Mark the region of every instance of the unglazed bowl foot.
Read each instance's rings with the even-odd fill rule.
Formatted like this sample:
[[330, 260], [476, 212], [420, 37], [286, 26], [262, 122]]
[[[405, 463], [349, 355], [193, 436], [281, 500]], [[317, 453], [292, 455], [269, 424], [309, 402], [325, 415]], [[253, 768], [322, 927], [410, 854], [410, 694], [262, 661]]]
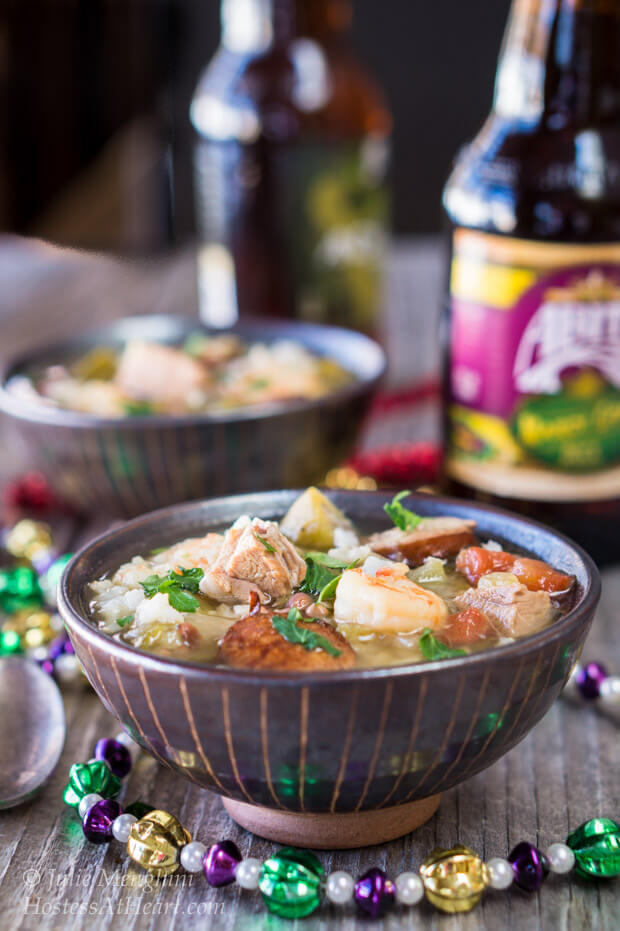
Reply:
[[261, 837], [284, 844], [316, 849], [347, 849], [381, 844], [405, 835], [421, 826], [433, 816], [439, 805], [440, 793], [427, 798], [396, 806], [380, 809], [348, 813], [300, 813], [268, 808], [222, 797], [223, 805], [230, 816], [237, 824]]

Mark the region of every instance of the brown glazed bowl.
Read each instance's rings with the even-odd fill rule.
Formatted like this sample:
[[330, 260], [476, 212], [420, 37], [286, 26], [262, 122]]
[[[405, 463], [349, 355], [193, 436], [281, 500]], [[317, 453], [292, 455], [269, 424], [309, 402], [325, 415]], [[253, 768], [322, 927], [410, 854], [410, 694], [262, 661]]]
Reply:
[[[268, 674], [181, 662], [142, 653], [99, 632], [89, 619], [86, 584], [137, 554], [227, 525], [244, 512], [270, 519], [280, 518], [300, 492], [283, 491], [226, 498], [174, 507], [143, 516], [101, 536], [81, 550], [67, 566], [60, 586], [60, 609], [78, 657], [101, 700], [141, 747], [167, 766], [201, 786], [220, 794], [229, 813], [243, 826], [272, 839], [314, 847], [344, 847], [378, 843], [406, 833], [430, 817], [438, 805], [440, 793], [489, 766], [523, 738], [557, 699], [581, 651], [600, 593], [600, 577], [591, 559], [571, 541], [539, 524], [490, 507], [422, 494], [413, 496], [407, 505], [425, 516], [448, 514], [476, 519], [479, 534], [541, 558], [577, 578], [574, 606], [565, 616], [540, 633], [497, 648], [456, 659], [391, 667], [320, 673]], [[382, 506], [392, 495], [375, 492], [332, 492], [330, 497], [363, 531], [388, 526]]]
[[128, 340], [143, 338], [179, 346], [190, 333], [202, 330], [198, 319], [162, 315], [130, 317], [56, 346], [42, 348], [10, 362], [0, 377], [0, 408], [24, 451], [24, 459], [45, 474], [57, 494], [77, 510], [128, 517], [186, 500], [244, 492], [308, 485], [321, 480], [329, 469], [341, 463], [353, 449], [374, 392], [386, 367], [383, 350], [367, 336], [340, 328], [297, 322], [248, 321], [238, 324], [233, 331], [247, 343], [295, 340], [319, 355], [331, 357], [354, 375], [354, 382], [322, 398], [274, 404], [209, 415], [134, 417], [108, 419], [29, 402], [6, 389], [12, 376], [71, 359], [97, 345], [122, 347]]

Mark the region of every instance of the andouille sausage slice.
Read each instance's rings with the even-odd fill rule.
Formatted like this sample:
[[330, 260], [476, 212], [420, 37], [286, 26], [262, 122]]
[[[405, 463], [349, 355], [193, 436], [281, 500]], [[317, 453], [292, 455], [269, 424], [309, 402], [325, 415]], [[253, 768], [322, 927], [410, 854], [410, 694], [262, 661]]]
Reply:
[[330, 625], [319, 619], [313, 622], [297, 621], [298, 626], [314, 632], [327, 640], [340, 652], [335, 656], [320, 648], [308, 650], [300, 644], [288, 642], [273, 626], [271, 613], [262, 611], [256, 614], [244, 617], [230, 627], [220, 643], [219, 661], [233, 667], [275, 671], [326, 671], [353, 667], [355, 660], [355, 653], [344, 637]]
[[476, 522], [452, 517], [425, 518], [414, 530], [404, 531], [395, 527], [383, 532], [372, 535], [367, 542], [373, 551], [389, 558], [407, 562], [411, 566], [421, 565], [427, 557], [445, 558], [456, 555], [461, 549], [476, 542], [473, 530]]
[[531, 591], [543, 591], [558, 595], [568, 593], [574, 582], [574, 578], [555, 569], [542, 561], [509, 553], [504, 551], [491, 551], [481, 547], [470, 547], [459, 552], [456, 562], [456, 569], [463, 574], [471, 584], [476, 585], [481, 577], [492, 572], [511, 572]]

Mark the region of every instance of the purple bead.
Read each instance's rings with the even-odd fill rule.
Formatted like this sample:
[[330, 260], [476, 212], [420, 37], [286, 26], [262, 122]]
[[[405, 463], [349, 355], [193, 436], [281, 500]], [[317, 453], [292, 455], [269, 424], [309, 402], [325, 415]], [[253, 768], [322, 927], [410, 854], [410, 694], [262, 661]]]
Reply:
[[537, 848], [527, 842], [521, 842], [514, 847], [507, 859], [512, 865], [515, 883], [524, 890], [530, 892], [535, 892], [541, 887], [549, 872], [549, 867], [547, 859]]
[[46, 658], [39, 661], [38, 660], [38, 664], [43, 671], [48, 675], [52, 676], [54, 672], [54, 665], [52, 660], [46, 657]]
[[579, 670], [576, 677], [576, 684], [583, 698], [588, 700], [597, 699], [600, 694], [600, 687], [604, 680], [608, 677], [608, 673], [604, 665], [595, 662], [591, 662]]
[[113, 821], [122, 813], [122, 809], [119, 803], [114, 800], [103, 799], [91, 807], [83, 818], [83, 831], [86, 838], [91, 842], [97, 844], [108, 843], [113, 838], [112, 827]]
[[371, 868], [357, 880], [355, 887], [354, 896], [360, 908], [371, 917], [376, 919], [384, 915], [387, 910], [393, 905], [395, 898], [395, 888], [394, 884], [383, 871], [377, 868]]
[[242, 860], [241, 854], [234, 842], [227, 839], [214, 844], [206, 850], [203, 860], [203, 866], [206, 879], [209, 884], [214, 887], [224, 886], [233, 882], [235, 878], [235, 871], [238, 864]]
[[132, 764], [130, 752], [128, 748], [113, 738], [105, 738], [99, 740], [96, 745], [94, 754], [95, 759], [105, 761], [114, 775], [120, 778], [124, 777], [129, 773]]
[[48, 651], [48, 657], [54, 662], [58, 657], [66, 652], [66, 644], [69, 640], [65, 634], [62, 634], [57, 637], [49, 644]]

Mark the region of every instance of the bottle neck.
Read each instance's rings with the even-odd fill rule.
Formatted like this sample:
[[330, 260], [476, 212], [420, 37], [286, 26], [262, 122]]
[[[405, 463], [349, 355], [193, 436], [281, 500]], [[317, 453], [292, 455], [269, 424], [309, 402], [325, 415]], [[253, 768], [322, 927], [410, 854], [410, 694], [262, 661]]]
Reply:
[[298, 38], [306, 37], [325, 42], [349, 28], [352, 16], [351, 0], [221, 0], [222, 41], [225, 46], [236, 51], [257, 51], [275, 45], [285, 45]]
[[616, 0], [513, 0], [497, 74], [494, 108], [501, 116], [526, 122], [542, 122], [551, 129], [590, 125], [620, 117], [620, 3]]

